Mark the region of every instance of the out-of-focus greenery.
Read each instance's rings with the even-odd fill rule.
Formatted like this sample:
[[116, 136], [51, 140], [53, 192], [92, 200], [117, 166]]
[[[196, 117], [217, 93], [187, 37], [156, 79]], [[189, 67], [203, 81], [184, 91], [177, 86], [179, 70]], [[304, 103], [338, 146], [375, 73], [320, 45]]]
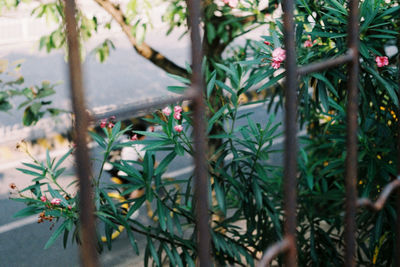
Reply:
[[9, 70], [9, 64], [8, 60], [0, 60], [0, 112], [10, 112], [13, 108], [12, 99], [21, 101], [17, 108], [20, 109], [24, 108], [24, 112], [22, 122], [24, 126], [28, 126], [33, 125], [47, 113], [53, 116], [66, 112], [65, 110], [51, 107], [52, 101], [48, 100], [50, 96], [54, 95], [56, 92], [53, 88], [58, 84], [52, 84], [47, 81], [43, 81], [41, 85], [37, 85], [29, 87], [24, 86], [24, 77], [18, 73], [22, 65], [17, 62], [10, 64], [14, 69]]

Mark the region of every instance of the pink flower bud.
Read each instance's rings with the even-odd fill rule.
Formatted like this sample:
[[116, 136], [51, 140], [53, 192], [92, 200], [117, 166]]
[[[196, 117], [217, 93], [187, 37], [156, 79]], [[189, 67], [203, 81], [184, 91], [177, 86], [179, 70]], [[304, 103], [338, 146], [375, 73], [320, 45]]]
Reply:
[[107, 119], [102, 119], [100, 125], [101, 128], [105, 128], [107, 125]]
[[56, 205], [60, 205], [61, 201], [61, 199], [57, 198], [55, 198], [51, 200], [51, 204]]
[[116, 116], [110, 116], [109, 120], [114, 121], [116, 118]]
[[264, 41], [264, 44], [269, 46], [270, 45], [272, 44], [268, 41]]
[[183, 110], [181, 106], [178, 105], [174, 107], [174, 112], [177, 113], [181, 113]]
[[72, 209], [72, 208], [69, 204], [67, 208], [70, 210]]
[[271, 66], [275, 69], [279, 69], [281, 64], [281, 63], [282, 62], [278, 61], [273, 60], [271, 64]]
[[135, 134], [131, 137], [131, 141], [137, 141], [138, 139], [137, 134]]
[[181, 118], [181, 113], [179, 112], [175, 112], [174, 115], [173, 115], [176, 120], [180, 120]]
[[378, 67], [383, 67], [389, 64], [388, 57], [384, 56], [377, 56], [375, 59], [376, 62]]
[[174, 127], [175, 131], [179, 133], [183, 131], [183, 126], [181, 125], [177, 125], [175, 126]]
[[162, 109], [162, 113], [166, 116], [169, 116], [170, 115], [172, 111], [171, 111], [170, 107], [166, 106], [168, 107], [164, 107], [166, 108]]
[[41, 201], [43, 202], [47, 202], [47, 200], [46, 196], [42, 195], [40, 198]]
[[112, 128], [113, 128], [115, 124], [111, 122], [109, 122], [107, 127], [111, 129]]
[[313, 46], [313, 42], [310, 40], [306, 40], [304, 43], [304, 47], [307, 48], [309, 48]]

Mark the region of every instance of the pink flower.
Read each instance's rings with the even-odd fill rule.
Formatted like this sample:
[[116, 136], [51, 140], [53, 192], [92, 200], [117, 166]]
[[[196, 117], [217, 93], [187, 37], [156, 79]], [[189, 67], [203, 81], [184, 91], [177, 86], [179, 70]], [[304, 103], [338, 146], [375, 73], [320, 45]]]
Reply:
[[281, 64], [281, 61], [277, 61], [273, 60], [271, 64], [274, 69], [279, 69]]
[[183, 131], [183, 126], [181, 125], [177, 125], [175, 126], [174, 127], [175, 131], [179, 133]]
[[176, 120], [180, 120], [181, 118], [181, 113], [179, 112], [175, 112], [174, 115], [173, 115]]
[[388, 57], [384, 56], [377, 56], [375, 60], [377, 64], [378, 67], [382, 67], [387, 65], [389, 64]]
[[138, 139], [137, 134], [135, 134], [131, 137], [131, 141], [137, 141]]
[[268, 41], [264, 41], [264, 44], [269, 46], [270, 45], [272, 44]]
[[183, 110], [181, 106], [178, 105], [174, 107], [174, 112], [177, 113], [181, 113]]
[[40, 198], [41, 201], [43, 202], [47, 202], [47, 200], [46, 196], [42, 195]]
[[107, 125], [107, 119], [102, 119], [100, 125], [101, 128], [105, 128]]
[[164, 107], [166, 108], [162, 109], [162, 113], [166, 116], [169, 116], [171, 114], [171, 110], [170, 107], [166, 106], [168, 107]]
[[277, 61], [281, 62], [285, 60], [286, 57], [285, 50], [279, 47], [273, 50], [272, 55], [273, 61]]
[[72, 209], [72, 208], [69, 204], [67, 208], [70, 210]]
[[61, 199], [57, 198], [55, 198], [51, 200], [51, 204], [56, 205], [60, 205], [61, 201]]
[[312, 47], [313, 46], [313, 42], [310, 40], [306, 40], [304, 43], [304, 47], [307, 48]]
[[113, 128], [115, 124], [111, 122], [109, 122], [107, 127], [111, 129], [112, 128]]

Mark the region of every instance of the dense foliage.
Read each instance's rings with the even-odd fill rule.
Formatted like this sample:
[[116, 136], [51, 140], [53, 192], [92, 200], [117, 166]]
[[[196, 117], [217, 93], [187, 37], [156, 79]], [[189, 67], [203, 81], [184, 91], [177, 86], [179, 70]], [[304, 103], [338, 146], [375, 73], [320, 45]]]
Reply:
[[[268, 7], [260, 8], [258, 1], [230, 1], [220, 2], [204, 1], [204, 44], [206, 59], [203, 67], [207, 82], [205, 98], [208, 107], [207, 132], [212, 148], [207, 162], [210, 179], [210, 203], [212, 245], [214, 261], [222, 265], [231, 264], [251, 265], [268, 246], [282, 237], [281, 169], [268, 163], [273, 151], [273, 140], [280, 134], [272, 118], [262, 123], [256, 123], [251, 115], [240, 112], [244, 93], [255, 88], [259, 91], [271, 90], [274, 95], [263, 101], [269, 103], [271, 109], [279, 112], [284, 99], [280, 83], [284, 75], [284, 51], [279, 50], [282, 46], [282, 22], [280, 18], [269, 19], [265, 14], [279, 14], [280, 6], [279, 1], [269, 1]], [[112, 150], [120, 147], [145, 144], [146, 155], [140, 161], [113, 163], [115, 167], [126, 173], [130, 183], [119, 185], [101, 183], [102, 170], [93, 180], [97, 218], [103, 222], [107, 245], [111, 247], [112, 233], [124, 226], [134, 249], [138, 250], [135, 240], [137, 234], [143, 234], [148, 238], [145, 253], [146, 265], [150, 257], [156, 266], [168, 261], [172, 265], [194, 265], [196, 257], [196, 234], [194, 223], [192, 176], [178, 177], [163, 177], [170, 163], [180, 157], [193, 155], [190, 111], [178, 112], [157, 111], [148, 121], [163, 129], [158, 132], [135, 132], [147, 136], [146, 140], [118, 144], [118, 137], [130, 129], [121, 130], [119, 122], [109, 129], [104, 128], [104, 135], [92, 134], [93, 138], [104, 151], [103, 166]], [[301, 77], [299, 85], [299, 125], [307, 129], [308, 135], [303, 138], [299, 156], [299, 179], [298, 234], [299, 262], [301, 266], [337, 266], [343, 263], [344, 162], [345, 150], [346, 65]], [[366, 0], [360, 2], [360, 52], [359, 171], [358, 184], [359, 196], [376, 199], [383, 187], [396, 177], [395, 145], [397, 136], [399, 55], [400, 5], [394, 1]], [[346, 53], [347, 6], [344, 0], [308, 1], [298, 0], [296, 4], [296, 40], [299, 66]], [[49, 241], [48, 246], [62, 233], [66, 241], [69, 233], [79, 242], [77, 209], [78, 197], [67, 192], [56, 183], [63, 170], [58, 167], [68, 154], [57, 162], [49, 158], [45, 163], [25, 164], [30, 168], [21, 171], [36, 177], [32, 186], [21, 190], [18, 199], [29, 205], [17, 215], [41, 214], [43, 220], [54, 218], [63, 222]], [[391, 266], [396, 256], [394, 242], [395, 210], [391, 199], [382, 211], [374, 213], [361, 209], [357, 216], [357, 264], [365, 266]], [[136, 41], [138, 27], [146, 28], [135, 1], [130, 1], [125, 11], [126, 19], [118, 22], [123, 30], [125, 24], [132, 28], [132, 44], [140, 54], [146, 45], [144, 41]], [[187, 16], [185, 2], [172, 1], [164, 18], [170, 25], [170, 30], [185, 25]], [[189, 84], [190, 68], [180, 68], [170, 62], [154, 62], [183, 83], [183, 87], [171, 87], [175, 92], [182, 93]], [[231, 42], [261, 23], [271, 32], [257, 40], [247, 39], [242, 45]], [[147, 224], [130, 216], [147, 202], [153, 204], [153, 223]], [[98, 28], [95, 17], [88, 21], [79, 13], [82, 35]], [[57, 7], [54, 12], [61, 16], [60, 2], [41, 5], [37, 10], [43, 10], [46, 5]], [[108, 196], [115, 191], [127, 197], [119, 203]], [[43, 39], [48, 49], [57, 48], [63, 43]], [[143, 196], [129, 199], [129, 194], [140, 188], [145, 188]], [[106, 10], [108, 1], [97, 0]], [[58, 36], [64, 34], [60, 26]], [[99, 236], [99, 249], [103, 245]]]

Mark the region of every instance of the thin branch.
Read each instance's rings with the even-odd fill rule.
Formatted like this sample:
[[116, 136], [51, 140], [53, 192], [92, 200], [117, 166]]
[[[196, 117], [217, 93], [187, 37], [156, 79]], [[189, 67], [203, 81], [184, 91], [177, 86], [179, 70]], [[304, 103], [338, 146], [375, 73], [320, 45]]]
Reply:
[[120, 8], [108, 0], [94, 0], [97, 4], [101, 6], [105, 11], [109, 13], [112, 17], [120, 26], [122, 30], [128, 38], [130, 42], [137, 52], [142, 56], [147, 59], [160, 68], [169, 73], [177, 75], [188, 78], [189, 76], [188, 72], [183, 68], [179, 66], [154, 49], [144, 42], [139, 44], [136, 39], [133, 35], [131, 31], [131, 26], [128, 22], [124, 14], [120, 9]]
[[287, 237], [269, 247], [265, 252], [261, 260], [258, 265], [258, 267], [268, 267], [270, 266], [270, 262], [281, 253], [285, 252], [289, 249], [290, 245], [290, 243]]
[[357, 206], [359, 207], [363, 207], [365, 206], [375, 211], [378, 211], [382, 209], [391, 193], [396, 189], [400, 187], [400, 181], [399, 176], [397, 179], [392, 181], [392, 182], [385, 186], [381, 194], [377, 200], [376, 202], [372, 202], [370, 199], [366, 198], [362, 198], [357, 201]]

